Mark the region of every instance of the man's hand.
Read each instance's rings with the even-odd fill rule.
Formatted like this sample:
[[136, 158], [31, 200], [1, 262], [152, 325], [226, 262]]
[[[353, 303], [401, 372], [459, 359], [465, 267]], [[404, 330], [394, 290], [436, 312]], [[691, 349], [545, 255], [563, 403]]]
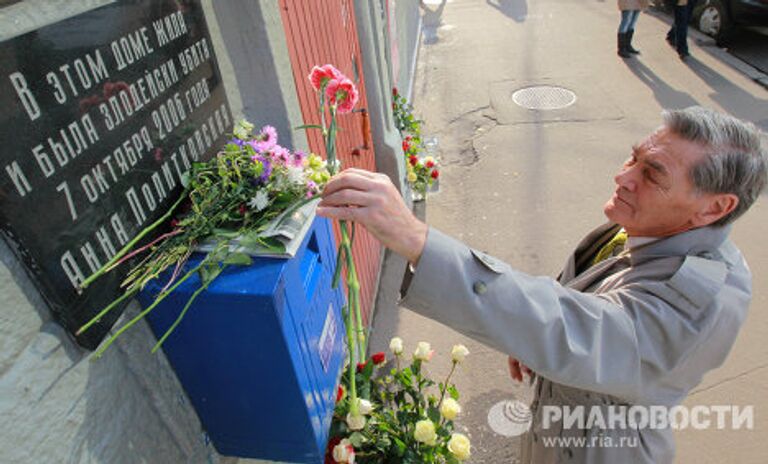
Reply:
[[524, 374], [528, 374], [532, 378], [534, 374], [532, 370], [515, 358], [509, 355], [508, 361], [509, 369], [511, 377], [518, 382], [522, 382], [524, 379]]
[[386, 175], [352, 168], [346, 170], [335, 176], [327, 183], [317, 210], [317, 214], [329, 218], [352, 221], [361, 224], [379, 240], [383, 245], [404, 257], [412, 264], [416, 265], [420, 257], [426, 241], [428, 226], [417, 219], [406, 205], [396, 188]]

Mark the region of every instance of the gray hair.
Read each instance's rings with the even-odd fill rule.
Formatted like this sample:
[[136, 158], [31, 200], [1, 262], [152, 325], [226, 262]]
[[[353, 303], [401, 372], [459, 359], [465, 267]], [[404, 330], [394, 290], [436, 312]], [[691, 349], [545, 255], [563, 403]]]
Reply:
[[691, 180], [697, 191], [709, 193], [731, 193], [736, 195], [740, 201], [734, 210], [714, 223], [714, 225], [725, 225], [735, 220], [750, 208], [765, 187], [768, 180], [768, 147], [764, 139], [764, 135], [754, 124], [742, 121], [729, 115], [704, 108], [695, 106], [682, 110], [667, 110], [662, 113], [665, 127], [685, 139], [702, 145], [707, 153], [704, 159], [693, 166], [689, 174]]

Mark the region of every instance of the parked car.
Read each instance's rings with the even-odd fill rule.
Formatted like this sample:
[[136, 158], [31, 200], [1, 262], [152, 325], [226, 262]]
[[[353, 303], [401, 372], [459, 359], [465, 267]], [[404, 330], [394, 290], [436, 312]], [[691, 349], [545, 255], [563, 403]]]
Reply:
[[699, 30], [715, 38], [719, 46], [726, 43], [729, 37], [736, 28], [744, 26], [768, 26], [768, 0], [703, 0], [693, 9], [693, 21]]

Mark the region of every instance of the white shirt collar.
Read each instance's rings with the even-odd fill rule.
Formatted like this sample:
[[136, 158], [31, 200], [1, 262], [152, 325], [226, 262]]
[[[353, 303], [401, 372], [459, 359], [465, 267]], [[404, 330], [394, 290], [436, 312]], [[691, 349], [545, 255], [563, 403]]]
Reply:
[[[631, 249], [651, 243], [658, 240], [660, 238], [656, 237], [634, 236], [628, 236], [626, 245], [625, 249]], [[624, 231], [623, 227], [621, 230]]]

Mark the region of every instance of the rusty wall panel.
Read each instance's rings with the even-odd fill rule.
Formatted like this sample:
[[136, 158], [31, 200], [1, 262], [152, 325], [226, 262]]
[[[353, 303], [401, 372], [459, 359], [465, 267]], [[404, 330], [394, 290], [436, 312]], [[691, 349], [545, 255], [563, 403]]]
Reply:
[[[320, 124], [317, 96], [306, 78], [313, 66], [331, 63], [356, 82], [361, 97], [356, 108], [367, 108], [362, 62], [356, 28], [352, 0], [281, 0], [280, 5], [299, 103], [305, 124]], [[379, 269], [381, 244], [364, 229], [357, 227], [353, 253], [361, 285], [361, 303], [365, 324], [369, 324]], [[363, 119], [361, 113], [349, 113], [338, 117], [339, 130], [337, 141], [337, 155], [345, 167], [358, 167], [372, 171], [376, 170], [373, 148], [364, 149]], [[326, 156], [321, 135], [318, 130], [311, 130], [307, 137], [311, 151]], [[338, 226], [334, 225], [337, 241], [339, 236]]]

